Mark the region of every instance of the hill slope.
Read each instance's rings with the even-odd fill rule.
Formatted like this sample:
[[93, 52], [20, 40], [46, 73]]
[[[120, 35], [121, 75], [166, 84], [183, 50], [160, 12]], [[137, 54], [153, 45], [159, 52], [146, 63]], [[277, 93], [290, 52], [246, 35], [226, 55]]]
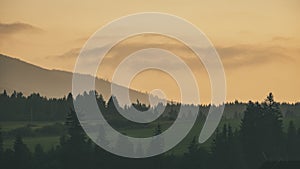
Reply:
[[[50, 70], [39, 67], [11, 57], [0, 54], [0, 90], [3, 91], [4, 89], [10, 92], [14, 91], [14, 90], [22, 92], [26, 95], [36, 92], [48, 97], [61, 97], [68, 94], [72, 88], [72, 73], [70, 72], [55, 70]], [[104, 96], [105, 100], [109, 98], [111, 94], [111, 83], [102, 79], [96, 78], [96, 90]], [[137, 99], [145, 103], [148, 103], [148, 95], [134, 90], [130, 90], [130, 95], [131, 99], [135, 101]], [[89, 77], [87, 78], [92, 78], [92, 76], [83, 75]]]

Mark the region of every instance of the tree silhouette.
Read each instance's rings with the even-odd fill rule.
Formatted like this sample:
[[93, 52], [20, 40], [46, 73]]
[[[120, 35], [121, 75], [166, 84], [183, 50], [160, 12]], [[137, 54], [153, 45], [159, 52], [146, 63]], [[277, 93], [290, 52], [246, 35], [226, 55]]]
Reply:
[[198, 137], [194, 136], [188, 147], [188, 152], [184, 154], [184, 156], [182, 160], [180, 168], [185, 169], [203, 169], [208, 168], [208, 163], [210, 155], [206, 149], [199, 147], [197, 138]]
[[256, 168], [261, 165], [263, 161], [269, 160], [273, 160], [280, 159], [282, 154], [283, 148], [282, 116], [279, 108], [279, 104], [274, 101], [274, 97], [272, 93], [270, 93], [262, 104], [249, 102], [245, 111], [241, 126], [241, 137], [246, 160], [249, 168]]
[[3, 144], [2, 129], [0, 126], [0, 166], [2, 166], [3, 162], [4, 151]]
[[11, 165], [13, 165], [18, 169], [27, 169], [32, 167], [31, 162], [31, 154], [29, 150], [25, 144], [24, 144], [22, 139], [21, 136], [17, 136], [14, 143], [14, 164]]
[[111, 96], [109, 100], [108, 99], [107, 108], [107, 113], [111, 115], [114, 114], [118, 113], [117, 107], [118, 105], [117, 100], [115, 96]]
[[270, 160], [274, 160], [282, 158], [281, 153], [282, 155], [283, 147], [283, 133], [282, 118], [282, 114], [279, 108], [279, 103], [278, 103], [274, 101], [274, 97], [272, 93], [270, 93], [262, 104], [263, 112], [263, 119], [261, 119], [262, 126], [261, 130], [264, 134], [261, 140], [263, 145], [263, 153], [266, 159]]
[[156, 127], [154, 131], [154, 135], [158, 135], [162, 133], [161, 125], [158, 123], [158, 125]]
[[[130, 140], [125, 137], [122, 137], [121, 134], [120, 134], [117, 141], [116, 145], [115, 149], [116, 148], [118, 152], [124, 153], [133, 154], [134, 150], [133, 144], [130, 141]], [[126, 133], [124, 133], [122, 134], [126, 136]]]
[[138, 110], [139, 111], [146, 111], [151, 107], [146, 105], [147, 104], [143, 104], [137, 99], [136, 103], [132, 103], [132, 106]]
[[69, 93], [67, 97], [67, 105], [70, 109], [74, 110], [73, 101], [73, 97], [72, 93]]
[[104, 113], [107, 111], [105, 109], [107, 108], [105, 107], [106, 105], [105, 101], [102, 95], [100, 93], [100, 95], [96, 92], [95, 93], [96, 98], [97, 102], [97, 103], [101, 112]]
[[68, 129], [68, 136], [61, 139], [62, 145], [61, 149], [62, 151], [61, 158], [61, 162], [63, 166], [63, 168], [68, 169], [82, 169], [87, 167], [86, 164], [87, 163], [90, 157], [88, 152], [90, 152], [92, 148], [87, 142], [85, 133], [80, 124], [75, 111], [72, 110], [68, 113], [65, 124]]
[[244, 118], [242, 119], [241, 128], [241, 139], [244, 152], [244, 158], [246, 159], [248, 168], [258, 168], [258, 167], [263, 160], [261, 149], [260, 139], [261, 139], [263, 133], [259, 132], [261, 128], [259, 120], [261, 120], [262, 113], [262, 109], [259, 103], [254, 103], [250, 101], [248, 104], [246, 109], [244, 113]]
[[223, 166], [223, 167], [227, 166], [224, 164], [228, 163], [227, 157], [228, 149], [227, 138], [228, 140], [227, 130], [227, 126], [225, 123], [222, 129], [222, 132], [219, 131], [219, 129], [217, 129], [215, 139], [214, 139], [211, 147], [212, 153], [212, 161], [214, 161], [213, 166], [214, 168], [218, 168]]
[[6, 149], [4, 152], [3, 156], [1, 157], [2, 161], [2, 164], [0, 166], [2, 168], [16, 168], [15, 154], [13, 150], [9, 149]]
[[47, 159], [45, 158], [47, 158], [46, 154], [43, 149], [43, 147], [39, 144], [38, 143], [35, 147], [33, 158], [34, 160], [33, 168], [37, 169], [46, 168]]
[[[152, 140], [148, 149], [148, 153], [151, 154], [155, 152], [162, 151], [164, 147], [164, 140], [160, 137], [154, 137]], [[162, 166], [162, 155], [158, 155], [151, 158], [151, 159], [153, 162], [154, 167], [160, 169]], [[160, 135], [162, 133], [161, 124], [160, 126], [159, 122], [154, 130], [153, 135], [156, 136]]]
[[287, 133], [287, 144], [286, 144], [288, 160], [298, 160], [300, 159], [299, 156], [300, 150], [294, 147], [298, 147], [300, 142], [299, 141], [297, 137], [297, 131], [295, 126], [292, 120], [291, 122], [290, 120]]
[[225, 168], [232, 169], [241, 169], [243, 168], [243, 164], [241, 156], [242, 154], [240, 146], [239, 137], [238, 132], [233, 132], [231, 125], [227, 125], [225, 123], [222, 129], [222, 132], [216, 131], [216, 135], [211, 147], [212, 151], [212, 156], [211, 163], [212, 167], [218, 169], [218, 168], [222, 168], [227, 169]]
[[196, 137], [194, 136], [191, 142], [188, 147], [188, 153], [192, 155], [196, 153], [198, 149], [198, 146]]
[[[189, 135], [184, 142], [184, 147], [179, 146], [175, 148], [187, 148], [187, 152], [182, 155], [172, 154], [177, 151], [170, 151], [164, 154], [149, 158], [141, 159], [130, 159], [117, 156], [105, 151], [100, 147], [94, 144], [86, 135], [81, 126], [76, 114], [72, 109], [73, 96], [70, 94], [66, 97], [58, 99], [53, 98], [49, 99], [43, 97], [36, 93], [27, 97], [19, 92], [13, 92], [10, 96], [4, 91], [0, 96], [0, 121], [7, 121], [8, 119], [28, 121], [31, 109], [35, 120], [56, 120], [61, 118], [67, 116], [65, 125], [60, 124], [59, 130], [61, 135], [60, 144], [46, 151], [46, 147], [37, 144], [33, 152], [31, 153], [20, 136], [33, 136], [36, 134], [49, 134], [44, 130], [38, 129], [28, 126], [8, 131], [2, 131], [0, 128], [0, 168], [7, 168], [20, 169], [24, 168], [40, 169], [61, 168], [65, 169], [106, 168], [116, 169], [123, 168], [139, 168], [150, 169], [154, 168], [175, 169], [217, 169], [221, 168], [226, 169], [255, 169], [260, 167], [263, 162], [268, 161], [291, 160], [300, 160], [300, 128], [297, 129], [298, 121], [290, 121], [287, 132], [283, 132], [281, 111], [287, 113], [292, 110], [294, 116], [287, 116], [290, 118], [296, 116], [299, 111], [300, 104], [279, 104], [274, 101], [274, 97], [272, 93], [267, 96], [266, 100], [261, 103], [251, 101], [247, 104], [237, 102], [228, 104], [226, 119], [234, 118], [236, 120], [242, 117], [240, 129], [236, 126], [232, 125], [231, 121], [217, 129], [210, 147], [199, 145], [197, 142], [197, 135], [190, 141], [191, 135]], [[116, 116], [117, 114], [116, 108], [111, 97], [106, 107], [104, 98], [95, 92], [98, 105], [105, 115], [109, 115], [117, 129], [124, 129], [123, 126], [128, 127], [128, 123]], [[165, 121], [169, 122], [171, 118], [176, 118], [180, 104], [168, 103], [161, 119], [155, 122], [156, 126], [154, 127], [152, 135], [155, 136], [159, 135], [163, 132], [162, 125], [167, 128]], [[160, 139], [156, 137], [147, 148], [141, 146], [135, 147], [135, 153], [140, 155], [164, 148], [164, 140]], [[133, 146], [125, 139], [119, 139], [117, 145], [123, 144], [127, 145], [122, 151], [134, 153]], [[3, 140], [16, 136], [13, 149], [7, 148], [3, 149]], [[100, 130], [98, 137], [103, 143], [111, 144], [106, 140], [106, 136], [103, 126], [99, 126]], [[204, 117], [210, 106], [199, 106], [199, 110]], [[94, 95], [91, 91], [88, 93], [84, 92], [85, 98]], [[131, 113], [132, 106], [124, 108], [127, 113]], [[160, 107], [149, 108], [157, 111]], [[84, 96], [80, 96], [75, 99], [84, 99]], [[142, 105], [139, 101], [136, 106], [138, 107]], [[153, 125], [146, 124], [142, 127], [146, 126], [152, 127]], [[186, 107], [195, 105], [181, 105]], [[186, 141], [190, 143], [186, 146]], [[144, 152], [145, 149], [149, 150]]]

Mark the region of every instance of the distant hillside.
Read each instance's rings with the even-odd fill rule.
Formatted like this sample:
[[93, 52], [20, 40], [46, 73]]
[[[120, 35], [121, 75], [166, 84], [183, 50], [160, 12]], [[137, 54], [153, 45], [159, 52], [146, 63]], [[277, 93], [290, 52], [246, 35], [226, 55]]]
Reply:
[[[50, 70], [39, 67], [25, 62], [18, 59], [7, 56], [0, 54], [0, 89], [2, 92], [5, 88], [9, 93], [15, 90], [22, 92], [26, 95], [36, 92], [48, 97], [61, 97], [67, 94], [71, 91], [72, 83], [72, 73], [70, 72], [55, 70]], [[111, 94], [111, 83], [102, 79], [96, 78], [96, 90], [102, 94], [105, 99], [109, 98]], [[130, 90], [130, 96], [132, 100], [136, 101], [138, 98], [141, 102], [148, 103], [148, 95], [134, 90]], [[92, 76], [85, 75], [89, 78], [92, 78]]]
[[[8, 93], [12, 93], [14, 90], [20, 92], [21, 92], [25, 95], [29, 95], [35, 92], [43, 96], [50, 97], [60, 98], [66, 95], [71, 91], [72, 81], [72, 73], [70, 72], [55, 70], [50, 70], [39, 67], [25, 62], [18, 59], [13, 58], [0, 54], [0, 93], [5, 89]], [[231, 118], [235, 116], [244, 111], [246, 107], [246, 103], [228, 103], [225, 107], [224, 118]], [[102, 79], [96, 78], [96, 89], [98, 93], [102, 94], [105, 100], [109, 100], [111, 89], [111, 83]], [[288, 104], [282, 103], [280, 107], [284, 115], [288, 114], [292, 114], [300, 116], [300, 103]], [[148, 103], [148, 95], [134, 90], [130, 90], [130, 96], [132, 101], [134, 102], [138, 99], [144, 103]], [[203, 112], [207, 112], [207, 105], [201, 108]], [[85, 75], [86, 77], [91, 78], [91, 76]]]

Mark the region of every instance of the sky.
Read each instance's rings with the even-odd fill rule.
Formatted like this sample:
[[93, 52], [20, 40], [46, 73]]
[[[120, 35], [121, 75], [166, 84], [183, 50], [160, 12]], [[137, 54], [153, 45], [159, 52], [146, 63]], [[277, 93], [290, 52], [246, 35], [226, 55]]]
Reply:
[[[254, 0], [249, 1], [229, 0], [213, 0], [209, 1], [187, 0], [154, 0], [150, 1], [130, 0], [89, 0], [85, 1], [57, 0], [46, 1], [30, 0], [23, 1], [11, 0], [0, 0], [0, 53], [11, 56], [48, 69], [55, 69], [73, 71], [78, 54], [88, 38], [101, 27], [118, 18], [139, 12], [160, 12], [172, 14], [185, 19], [202, 30], [214, 45], [223, 63], [226, 76], [227, 88], [227, 101], [238, 100], [242, 101], [255, 100], [262, 101], [269, 92], [273, 92], [276, 100], [288, 102], [300, 101], [300, 80], [299, 76], [300, 70], [300, 21], [300, 0], [268, 0], [264, 1]], [[103, 61], [107, 63], [98, 73], [99, 77], [110, 80], [119, 60], [121, 55], [130, 54], [130, 52], [145, 47], [153, 46], [167, 49], [184, 57], [197, 79], [201, 101], [208, 103], [211, 98], [211, 90], [207, 73], [202, 65], [191, 59], [194, 55], [182, 49], [182, 45], [169, 38], [155, 35], [153, 36], [137, 36], [120, 43], [116, 48], [117, 53], [111, 54]], [[163, 72], [155, 70], [140, 72], [132, 81], [129, 87], [142, 91], [150, 92], [157, 88], [161, 88], [169, 100], [177, 100], [181, 97], [175, 80], [169, 75]], [[166, 42], [162, 45], [161, 41]]]

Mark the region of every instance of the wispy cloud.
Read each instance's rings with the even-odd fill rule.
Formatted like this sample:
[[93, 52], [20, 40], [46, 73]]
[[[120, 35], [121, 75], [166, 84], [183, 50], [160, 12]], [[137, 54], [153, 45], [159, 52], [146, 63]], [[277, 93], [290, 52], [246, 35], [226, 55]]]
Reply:
[[289, 37], [278, 36], [276, 36], [272, 38], [272, 41], [289, 41], [293, 39]]
[[217, 51], [218, 51], [225, 66], [225, 67], [230, 68], [236, 68], [246, 66], [255, 65], [259, 65], [274, 62], [279, 62], [292, 61], [293, 59], [288, 48], [281, 46], [277, 45], [273, 45], [269, 46], [263, 45], [244, 44], [242, 45], [238, 45], [226, 47], [217, 47]]
[[6, 36], [13, 34], [22, 32], [39, 33], [45, 31], [40, 28], [26, 23], [16, 22], [14, 23], [0, 23], [0, 35], [8, 35]]
[[[229, 70], [236, 69], [243, 67], [250, 66], [258, 66], [275, 62], [288, 62], [293, 61], [294, 54], [289, 47], [276, 44], [261, 43], [263, 44], [240, 44], [229, 46], [216, 46], [216, 50], [217, 50], [225, 68]], [[129, 43], [119, 44], [116, 50], [112, 49], [105, 59], [105, 65], [114, 68], [119, 64], [123, 58], [127, 56], [133, 52], [149, 47], [149, 43], [151, 47], [157, 47], [173, 51], [174, 54], [179, 53], [191, 68], [191, 69], [199, 67], [199, 60], [191, 55], [191, 52], [187, 52], [186, 46], [175, 43], [170, 42], [152, 41], [150, 43], [146, 41], [135, 41]], [[49, 57], [49, 59], [53, 58], [66, 59], [75, 59], [79, 56], [80, 48], [74, 48], [60, 55], [54, 56]], [[105, 48], [105, 46], [95, 48], [85, 51], [84, 55], [87, 56], [87, 63], [89, 62], [93, 63], [95, 61], [97, 54]], [[167, 62], [164, 59], [152, 61], [145, 57], [141, 57], [141, 59], [137, 59], [134, 64], [142, 64], [146, 62], [155, 62], [159, 64], [163, 63], [169, 63], [165, 65], [174, 67], [173, 63], [169, 61]], [[279, 37], [274, 37], [273, 40], [288, 40], [291, 38]], [[203, 51], [206, 49], [200, 49]], [[298, 49], [293, 51], [299, 51]]]
[[46, 59], [52, 59], [50, 58], [59, 59], [75, 59], [77, 56], [78, 58], [78, 56], [80, 52], [80, 48], [75, 48], [71, 49], [68, 51], [59, 55], [55, 55], [47, 56]]

